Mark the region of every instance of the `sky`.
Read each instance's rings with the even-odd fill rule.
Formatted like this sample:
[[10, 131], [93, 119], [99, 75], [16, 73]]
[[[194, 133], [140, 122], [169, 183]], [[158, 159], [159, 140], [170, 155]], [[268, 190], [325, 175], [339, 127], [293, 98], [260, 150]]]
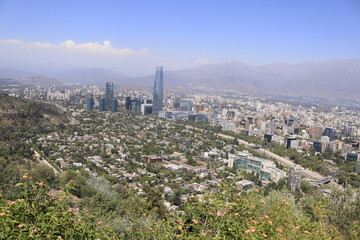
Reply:
[[162, 65], [167, 70], [177, 70], [206, 64], [236, 61], [251, 65], [259, 65], [271, 63], [296, 63], [310, 61], [321, 61], [333, 59], [360, 58], [360, 0], [233, 0], [170, 0], [142, 0], [92, 1], [70, 0], [53, 1], [45, 0], [0, 0], [0, 67], [13, 67], [27, 69], [60, 68], [64, 65], [69, 66], [98, 67], [111, 69], [128, 76], [137, 76], [153, 73], [157, 65]]

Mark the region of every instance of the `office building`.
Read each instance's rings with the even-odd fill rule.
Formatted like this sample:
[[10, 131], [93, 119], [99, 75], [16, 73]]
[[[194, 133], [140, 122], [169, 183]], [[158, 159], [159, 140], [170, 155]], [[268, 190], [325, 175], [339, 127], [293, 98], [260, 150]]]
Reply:
[[94, 102], [93, 96], [91, 96], [87, 98], [87, 110], [93, 110]]
[[264, 134], [264, 139], [268, 142], [272, 142], [273, 140], [273, 135], [271, 134]]
[[358, 161], [360, 158], [360, 152], [348, 152], [346, 156], [346, 161]]
[[290, 171], [287, 183], [289, 190], [293, 192], [294, 191], [297, 189], [300, 189], [301, 185], [302, 169], [298, 167], [294, 166], [293, 165], [290, 169]]
[[188, 116], [188, 120], [191, 121], [204, 123], [208, 123], [208, 118], [203, 114], [191, 114]]
[[333, 140], [334, 131], [333, 128], [328, 127], [324, 129], [323, 136], [328, 136], [330, 140]]
[[315, 139], [320, 139], [323, 133], [324, 129], [323, 127], [317, 126], [318, 127], [313, 127], [308, 129], [307, 131], [310, 137], [310, 138]]
[[118, 102], [116, 99], [113, 99], [111, 102], [111, 111], [113, 112], [117, 112]]
[[111, 108], [111, 104], [114, 97], [114, 84], [112, 82], [108, 82], [106, 83], [105, 96], [105, 103], [106, 109], [110, 110]]
[[125, 106], [126, 110], [132, 110], [131, 107], [131, 97], [127, 96], [129, 97], [126, 97], [126, 101]]
[[155, 80], [154, 84], [153, 97], [153, 109], [152, 111], [153, 115], [157, 116], [159, 112], [163, 110], [163, 68], [162, 66], [158, 66], [156, 69]]
[[105, 98], [101, 98], [99, 101], [99, 111], [105, 111], [105, 101], [106, 103]]
[[152, 114], [152, 109], [153, 107], [151, 103], [144, 103], [142, 104], [141, 105], [141, 112], [143, 115], [148, 114]]
[[236, 169], [240, 168], [259, 174], [259, 177], [264, 180], [271, 180], [277, 182], [282, 178], [286, 176], [285, 172], [277, 168], [276, 169], [276, 165], [273, 161], [266, 159], [259, 158], [255, 157], [248, 153], [240, 153], [234, 158], [229, 160], [228, 166], [233, 168]]
[[131, 103], [131, 110], [135, 111], [136, 112], [141, 112], [141, 107], [142, 101], [140, 99], [136, 98], [132, 100]]
[[285, 120], [285, 124], [288, 126], [293, 126], [294, 122], [295, 124], [295, 119], [294, 118], [290, 118], [290, 119]]
[[321, 153], [325, 151], [326, 149], [326, 144], [324, 142], [320, 141], [314, 141], [313, 143], [313, 147], [316, 152], [320, 152]]
[[180, 103], [180, 111], [192, 111], [192, 101], [190, 100], [181, 100]]
[[299, 146], [299, 141], [295, 138], [289, 138], [291, 137], [287, 138], [286, 148], [288, 149], [291, 148], [295, 148]]

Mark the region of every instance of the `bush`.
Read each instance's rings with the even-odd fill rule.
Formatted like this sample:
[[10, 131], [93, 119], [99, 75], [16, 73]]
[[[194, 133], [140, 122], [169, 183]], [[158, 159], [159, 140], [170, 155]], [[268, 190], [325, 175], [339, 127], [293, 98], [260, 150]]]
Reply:
[[93, 216], [86, 212], [79, 212], [74, 209], [70, 208], [64, 203], [66, 199], [70, 197], [69, 190], [73, 188], [73, 182], [67, 183], [67, 191], [62, 197], [57, 200], [44, 192], [44, 182], [33, 183], [25, 174], [22, 181], [15, 186], [21, 190], [21, 198], [14, 201], [5, 200], [0, 194], [0, 239], [91, 239], [114, 239], [115, 235], [109, 227], [103, 226], [101, 222], [96, 222]]

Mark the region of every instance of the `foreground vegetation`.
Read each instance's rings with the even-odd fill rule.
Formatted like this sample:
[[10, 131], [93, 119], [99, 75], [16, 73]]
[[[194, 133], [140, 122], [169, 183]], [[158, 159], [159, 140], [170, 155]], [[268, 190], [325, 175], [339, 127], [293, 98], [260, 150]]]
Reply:
[[[309, 195], [298, 199], [284, 190], [272, 191], [267, 194], [257, 191], [240, 195], [224, 184], [218, 193], [207, 192], [201, 199], [193, 196], [181, 206], [181, 213], [174, 214], [153, 212], [153, 209], [139, 208], [136, 214], [131, 211], [132, 206], [122, 206], [127, 213], [110, 217], [114, 212], [106, 202], [100, 202], [89, 209], [79, 208], [80, 204], [75, 201], [71, 191], [75, 189], [76, 182], [71, 180], [66, 184], [62, 193], [57, 195], [49, 194], [49, 188], [42, 182], [33, 182], [28, 175], [24, 175], [14, 188], [19, 192], [18, 198], [13, 201], [6, 199], [0, 194], [0, 239], [268, 239], [360, 239], [360, 202], [359, 191], [354, 195], [354, 191], [336, 192], [331, 196], [326, 198], [319, 195], [313, 196]], [[102, 211], [102, 217], [94, 216], [91, 211]], [[109, 222], [112, 217], [113, 221]]]

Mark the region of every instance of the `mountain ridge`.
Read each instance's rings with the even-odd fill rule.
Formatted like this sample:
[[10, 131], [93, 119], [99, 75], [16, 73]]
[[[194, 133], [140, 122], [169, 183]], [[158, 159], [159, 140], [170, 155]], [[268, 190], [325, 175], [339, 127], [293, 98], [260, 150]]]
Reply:
[[[201, 65], [191, 68], [173, 71], [164, 71], [164, 83], [165, 87], [178, 87], [207, 90], [210, 91], [233, 91], [241, 93], [260, 94], [276, 94], [342, 98], [340, 97], [360, 98], [360, 59], [338, 59], [325, 61], [307, 62], [293, 64], [283, 63], [274, 63], [252, 66], [236, 61], [231, 61], [222, 63]], [[137, 77], [127, 77], [115, 71], [102, 68], [79, 68], [74, 67], [59, 71], [45, 74], [64, 83], [70, 83], [100, 85], [104, 85], [106, 81], [111, 81], [120, 86], [129, 85], [139, 85], [152, 87], [154, 79], [154, 74]], [[18, 81], [14, 76], [19, 76], [23, 77], [27, 73], [12, 69], [0, 68], [0, 78], [13, 78]]]

